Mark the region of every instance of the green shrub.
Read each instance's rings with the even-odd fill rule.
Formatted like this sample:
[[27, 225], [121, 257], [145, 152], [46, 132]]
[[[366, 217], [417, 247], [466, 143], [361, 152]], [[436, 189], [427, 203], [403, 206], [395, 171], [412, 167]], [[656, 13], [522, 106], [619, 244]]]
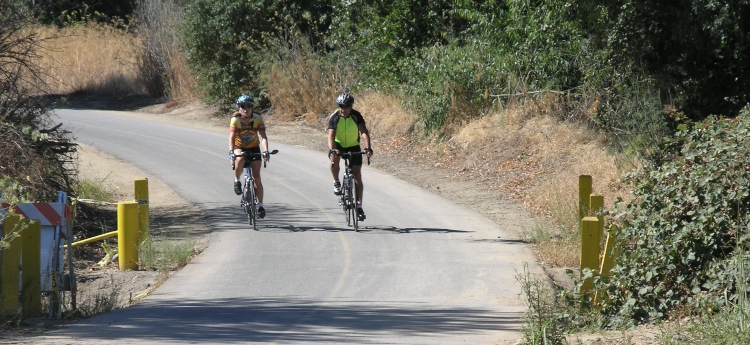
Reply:
[[750, 146], [747, 141], [750, 136], [750, 108], [746, 107], [736, 119], [719, 119], [712, 117], [698, 124], [693, 129], [677, 132], [673, 146], [678, 149], [672, 160], [657, 166], [647, 167], [626, 176], [626, 180], [633, 188], [634, 200], [628, 203], [618, 202], [611, 214], [621, 230], [616, 234], [621, 242], [619, 259], [609, 279], [603, 279], [601, 283], [610, 297], [604, 309], [614, 323], [627, 323], [668, 317], [670, 312], [685, 307], [712, 310], [737, 297], [738, 276], [738, 245], [746, 245], [750, 207], [750, 170], [746, 167], [750, 154]]
[[259, 75], [261, 68], [270, 61], [268, 55], [272, 53], [277, 40], [285, 40], [285, 36], [292, 32], [303, 32], [314, 40], [320, 32], [325, 31], [330, 21], [330, 5], [325, 1], [293, 1], [275, 0], [254, 2], [237, 0], [197, 0], [188, 2], [185, 6], [185, 19], [182, 27], [184, 50], [188, 57], [188, 66], [196, 73], [198, 85], [205, 93], [206, 101], [227, 103], [242, 93], [261, 94], [262, 87]]

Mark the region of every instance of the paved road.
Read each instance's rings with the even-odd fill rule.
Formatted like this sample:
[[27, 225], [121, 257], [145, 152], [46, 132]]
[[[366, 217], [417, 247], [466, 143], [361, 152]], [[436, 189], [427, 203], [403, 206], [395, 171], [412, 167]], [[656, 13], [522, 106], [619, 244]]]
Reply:
[[57, 110], [58, 115], [78, 141], [121, 158], [165, 182], [181, 196], [201, 207], [208, 216], [213, 231], [208, 249], [139, 304], [87, 319], [34, 338], [33, 343], [117, 343], [159, 344], [172, 343], [379, 344], [513, 344], [519, 339], [523, 306], [519, 297], [520, 287], [514, 277], [528, 262], [532, 272], [540, 272], [532, 252], [520, 242], [501, 240], [512, 237], [499, 225], [475, 212], [370, 167], [364, 167], [366, 220], [359, 234], [347, 227], [331, 187], [324, 154], [302, 148], [272, 143], [272, 147], [281, 150], [263, 171], [268, 214], [258, 231], [250, 230], [232, 188], [231, 173], [226, 156], [227, 134], [120, 116], [117, 112]]

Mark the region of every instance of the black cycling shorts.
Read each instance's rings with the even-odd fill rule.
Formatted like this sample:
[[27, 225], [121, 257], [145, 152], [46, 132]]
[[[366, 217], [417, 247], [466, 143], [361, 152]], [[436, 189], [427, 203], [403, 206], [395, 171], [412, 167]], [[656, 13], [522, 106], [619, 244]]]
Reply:
[[[254, 161], [260, 161], [262, 160], [262, 156], [258, 155], [255, 155], [251, 156], [245, 156], [245, 167], [249, 167], [251, 162]], [[260, 147], [256, 147], [247, 149], [243, 149], [235, 145], [234, 150], [239, 149], [247, 153], [261, 153], [261, 151]]]
[[[340, 153], [353, 152], [360, 152], [362, 151], [359, 145], [346, 148], [341, 147], [340, 143], [335, 142], [334, 145], [334, 149], [339, 151]], [[362, 166], [363, 162], [363, 160], [362, 155], [355, 155], [357, 156], [353, 156], [350, 160], [350, 166]]]

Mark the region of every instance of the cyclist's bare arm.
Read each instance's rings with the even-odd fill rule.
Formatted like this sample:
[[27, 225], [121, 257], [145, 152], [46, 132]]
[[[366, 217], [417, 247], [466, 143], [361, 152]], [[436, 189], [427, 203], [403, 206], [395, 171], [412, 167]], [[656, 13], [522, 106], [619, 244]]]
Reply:
[[237, 135], [235, 131], [230, 131], [229, 136], [229, 152], [234, 152], [234, 144], [236, 136]]
[[[259, 140], [259, 144], [262, 150], [260, 151], [264, 152], [268, 152], [268, 141], [265, 128], [260, 128], [258, 131]], [[263, 158], [266, 163], [269, 160], [270, 156], [268, 155], [263, 155]]]
[[[334, 129], [328, 129], [328, 142], [327, 144], [329, 153], [334, 150], [334, 146], [336, 130]], [[333, 162], [336, 155], [333, 155], [329, 154], [329, 158], [333, 164]]]
[[367, 148], [371, 148], [370, 134], [364, 123], [358, 125], [358, 129], [362, 140], [365, 145], [365, 150], [367, 154], [368, 158], [372, 155], [372, 151], [370, 150], [366, 150]]

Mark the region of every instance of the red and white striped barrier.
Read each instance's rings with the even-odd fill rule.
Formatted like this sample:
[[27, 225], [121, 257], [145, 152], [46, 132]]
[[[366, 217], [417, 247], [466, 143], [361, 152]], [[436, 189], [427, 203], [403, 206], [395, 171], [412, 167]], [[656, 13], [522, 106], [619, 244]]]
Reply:
[[[71, 219], [71, 214], [72, 210], [70, 206], [66, 204], [57, 202], [53, 203], [28, 203], [12, 205], [11, 212], [15, 214], [21, 215], [29, 219], [38, 220], [42, 226], [59, 226], [64, 224]], [[11, 205], [2, 202], [0, 210], [0, 215], [5, 215], [11, 207]]]
[[58, 282], [62, 282], [62, 278], [64, 259], [64, 244], [70, 245], [73, 239], [72, 230], [72, 209], [68, 202], [66, 193], [61, 191], [58, 195], [58, 202], [46, 203], [27, 203], [11, 205], [4, 203], [0, 204], [0, 216], [4, 216], [9, 213], [17, 214], [29, 219], [39, 221], [41, 226], [40, 235], [41, 285], [41, 291], [55, 291]]

